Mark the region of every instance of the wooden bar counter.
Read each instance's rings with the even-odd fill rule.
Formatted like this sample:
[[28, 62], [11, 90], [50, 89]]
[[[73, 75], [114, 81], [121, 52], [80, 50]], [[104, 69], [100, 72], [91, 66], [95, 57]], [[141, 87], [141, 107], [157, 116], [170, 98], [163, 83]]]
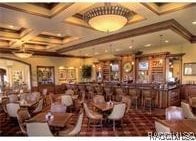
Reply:
[[158, 108], [166, 108], [170, 106], [180, 106], [180, 91], [181, 87], [180, 85], [178, 86], [169, 86], [165, 89], [166, 88], [159, 88], [155, 87], [151, 84], [133, 84], [135, 85], [131, 85], [127, 86], [131, 89], [133, 88], [138, 90], [141, 96], [140, 95], [141, 104], [144, 102], [142, 102], [143, 100], [142, 91], [148, 89], [150, 89], [154, 91], [156, 96], [155, 101], [154, 100], [155, 104], [155, 107]]
[[166, 89], [155, 89], [156, 91], [156, 96], [157, 94], [156, 101], [156, 107], [161, 108], [166, 108], [170, 106], [179, 106], [180, 104], [180, 86], [175, 86], [177, 87], [170, 87]]

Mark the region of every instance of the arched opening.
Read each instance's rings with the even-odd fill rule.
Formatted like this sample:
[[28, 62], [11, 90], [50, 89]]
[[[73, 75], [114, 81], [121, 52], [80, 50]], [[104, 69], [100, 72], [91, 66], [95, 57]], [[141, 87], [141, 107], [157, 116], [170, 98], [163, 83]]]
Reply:
[[25, 84], [28, 88], [29, 89], [31, 89], [31, 65], [25, 62], [18, 60], [4, 57], [0, 57], [0, 91], [2, 91], [4, 87], [8, 86], [13, 88], [17, 88]]
[[4, 86], [5, 86], [6, 76], [6, 70], [1, 68], [0, 68], [0, 91], [1, 93]]

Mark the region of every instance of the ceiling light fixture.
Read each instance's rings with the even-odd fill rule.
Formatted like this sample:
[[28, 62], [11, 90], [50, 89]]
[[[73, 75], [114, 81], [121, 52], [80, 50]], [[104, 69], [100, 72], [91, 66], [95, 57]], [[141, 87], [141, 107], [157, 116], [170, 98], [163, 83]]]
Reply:
[[58, 36], [60, 36], [58, 37], [62, 36], [59, 32], [57, 35]]
[[133, 13], [132, 11], [128, 9], [118, 5], [119, 6], [113, 6], [109, 3], [106, 3], [104, 6], [98, 7], [91, 9], [84, 13], [84, 20], [93, 28], [99, 31], [108, 32], [110, 32], [115, 31], [120, 29], [127, 24], [127, 23], [132, 16], [133, 18]]
[[9, 28], [14, 28], [14, 26], [12, 25], [10, 25]]
[[30, 58], [33, 54], [33, 52], [29, 51], [26, 50], [24, 45], [23, 43], [20, 49], [21, 50], [15, 51], [13, 53], [14, 55], [18, 57], [23, 59]]
[[167, 43], [170, 41], [166, 40], [163, 42]]
[[150, 44], [147, 44], [143, 46], [147, 47], [150, 47], [152, 45]]
[[196, 21], [193, 21], [192, 24], [195, 25], [196, 25]]

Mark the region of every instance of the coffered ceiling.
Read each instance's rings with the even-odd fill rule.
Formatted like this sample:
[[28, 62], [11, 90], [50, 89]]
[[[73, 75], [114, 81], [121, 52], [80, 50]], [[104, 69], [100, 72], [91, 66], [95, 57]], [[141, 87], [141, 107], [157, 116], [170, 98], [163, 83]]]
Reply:
[[[24, 43], [26, 48], [45, 55], [48, 52], [55, 55], [62, 54], [65, 56], [94, 56], [96, 52], [99, 54], [103, 54], [112, 47], [113, 52], [124, 53], [131, 49], [128, 47], [132, 44], [132, 40], [134, 40], [134, 45], [137, 49], [145, 47], [145, 45], [150, 44], [153, 46], [159, 46], [159, 36], [161, 33], [167, 42], [167, 45], [172, 44], [178, 44], [187, 42], [194, 43], [196, 42], [196, 24], [192, 23], [196, 20], [194, 13], [196, 10], [196, 5], [193, 3], [112, 3], [112, 5], [120, 5], [129, 9], [132, 11], [133, 16], [123, 28], [115, 32], [107, 33], [97, 31], [89, 26], [84, 20], [83, 17], [84, 12], [92, 8], [103, 5], [105, 3], [81, 3], [78, 2], [74, 3], [0, 3], [0, 51], [8, 52], [15, 49], [19, 49], [20, 45]], [[109, 48], [108, 46], [113, 46]]]

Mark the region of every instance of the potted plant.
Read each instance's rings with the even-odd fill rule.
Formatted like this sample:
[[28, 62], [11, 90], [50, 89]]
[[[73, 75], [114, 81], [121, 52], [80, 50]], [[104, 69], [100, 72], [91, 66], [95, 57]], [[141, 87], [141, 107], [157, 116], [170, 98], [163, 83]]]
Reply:
[[85, 81], [91, 78], [92, 74], [92, 66], [90, 65], [83, 65], [82, 68], [82, 77]]

